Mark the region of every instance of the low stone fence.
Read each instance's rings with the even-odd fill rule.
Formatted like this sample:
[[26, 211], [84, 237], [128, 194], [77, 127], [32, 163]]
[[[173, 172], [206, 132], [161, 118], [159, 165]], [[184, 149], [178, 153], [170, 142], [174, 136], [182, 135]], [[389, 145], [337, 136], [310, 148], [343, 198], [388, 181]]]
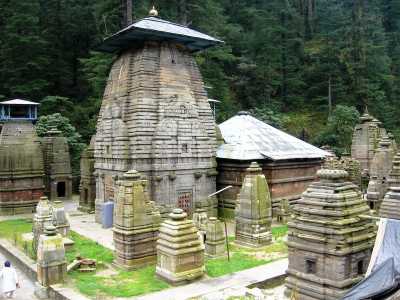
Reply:
[[[8, 241], [4, 239], [0, 239], [0, 252], [9, 258], [11, 262], [24, 272], [32, 281], [37, 282], [37, 274], [36, 263], [32, 259], [27, 256], [23, 252]], [[50, 300], [89, 300], [88, 298], [80, 294], [69, 288], [64, 287], [63, 285], [58, 284], [50, 286], [49, 290]]]

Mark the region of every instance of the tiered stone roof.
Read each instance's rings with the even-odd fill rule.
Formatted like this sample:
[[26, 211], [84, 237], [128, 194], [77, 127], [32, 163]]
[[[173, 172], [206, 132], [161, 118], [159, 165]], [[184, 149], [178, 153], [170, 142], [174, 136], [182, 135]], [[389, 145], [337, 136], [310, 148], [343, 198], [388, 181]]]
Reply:
[[310, 185], [293, 209], [294, 217], [289, 223], [288, 247], [289, 251], [289, 266], [287, 272], [288, 276], [286, 284], [290, 291], [295, 290], [302, 297], [298, 299], [319, 299], [330, 300], [339, 299], [343, 292], [362, 279], [368, 265], [374, 242], [376, 226], [372, 220], [359, 216], [369, 214], [369, 209], [362, 197], [357, 186], [348, 181], [348, 172], [341, 170], [322, 169], [318, 173], [320, 180]]

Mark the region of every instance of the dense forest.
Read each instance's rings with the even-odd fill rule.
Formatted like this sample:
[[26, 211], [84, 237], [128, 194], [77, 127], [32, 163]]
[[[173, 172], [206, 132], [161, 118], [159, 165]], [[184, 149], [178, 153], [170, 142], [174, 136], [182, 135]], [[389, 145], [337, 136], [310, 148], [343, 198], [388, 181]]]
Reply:
[[[224, 40], [225, 44], [195, 55], [212, 98], [219, 100], [217, 119], [220, 123], [240, 110], [249, 110], [258, 117], [299, 137], [319, 145], [331, 143], [339, 152], [349, 148], [349, 136], [355, 121], [366, 105], [373, 115], [381, 120], [396, 136], [400, 137], [400, 107], [398, 103], [400, 96], [400, 0], [154, 0], [38, 0], [22, 1], [0, 0], [0, 101], [16, 97], [41, 102], [41, 115], [59, 113], [66, 118], [53, 118], [54, 122], [71, 122], [86, 144], [93, 133], [106, 79], [113, 57], [93, 51], [101, 41], [125, 26], [127, 22], [145, 17], [154, 3], [161, 18], [183, 24]], [[77, 143], [77, 134], [72, 139]]]

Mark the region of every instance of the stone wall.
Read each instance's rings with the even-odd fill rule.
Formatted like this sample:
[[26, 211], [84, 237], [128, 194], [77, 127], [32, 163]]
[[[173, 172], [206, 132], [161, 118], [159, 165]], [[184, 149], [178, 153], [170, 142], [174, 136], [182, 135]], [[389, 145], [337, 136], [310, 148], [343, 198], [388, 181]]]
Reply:
[[[317, 159], [311, 160], [297, 160], [276, 162], [266, 161], [258, 161], [263, 173], [267, 180], [273, 204], [274, 214], [279, 207], [280, 199], [288, 199], [289, 201], [299, 199], [301, 195], [305, 190], [315, 179], [316, 172], [321, 168], [322, 160]], [[234, 209], [236, 204], [237, 196], [239, 193], [246, 173], [246, 169], [250, 166], [250, 162], [242, 161], [235, 161], [222, 159], [218, 159], [218, 165], [217, 188], [219, 190], [227, 186], [232, 185], [233, 187], [219, 194], [219, 215], [229, 218], [234, 218]]]
[[138, 170], [149, 182], [149, 197], [158, 204], [178, 206], [190, 213], [197, 207], [207, 208], [210, 216], [216, 214], [216, 199], [208, 199], [207, 196], [215, 191], [215, 159], [216, 141], [215, 124], [199, 70], [192, 55], [183, 46], [171, 43], [147, 42], [124, 52], [114, 62], [108, 79], [98, 120], [95, 145], [96, 193], [97, 211], [105, 200], [114, 199], [117, 178], [130, 169]]

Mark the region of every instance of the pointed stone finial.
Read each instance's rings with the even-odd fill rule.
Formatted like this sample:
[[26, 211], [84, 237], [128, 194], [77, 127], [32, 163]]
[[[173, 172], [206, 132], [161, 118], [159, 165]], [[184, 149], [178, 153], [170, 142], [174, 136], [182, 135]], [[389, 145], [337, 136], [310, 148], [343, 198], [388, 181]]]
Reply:
[[258, 163], [256, 162], [252, 162], [247, 170], [249, 172], [253, 172], [258, 173], [262, 171], [262, 170]]
[[154, 4], [152, 8], [149, 12], [149, 16], [156, 17], [158, 17], [158, 11], [156, 10]]

